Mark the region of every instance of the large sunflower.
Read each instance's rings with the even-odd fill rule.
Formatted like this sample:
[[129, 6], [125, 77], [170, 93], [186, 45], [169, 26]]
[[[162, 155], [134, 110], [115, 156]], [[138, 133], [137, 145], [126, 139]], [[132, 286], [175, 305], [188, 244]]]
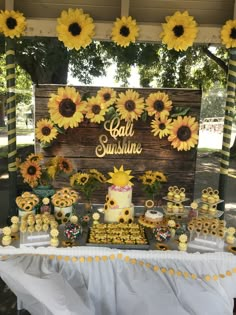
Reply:
[[102, 99], [100, 97], [96, 96], [97, 97], [92, 97], [87, 100], [87, 105], [86, 112], [87, 110], [86, 118], [90, 119], [91, 122], [96, 123], [100, 123], [100, 122], [105, 120], [105, 117], [104, 117], [107, 110], [107, 107], [102, 103]]
[[182, 51], [193, 45], [193, 43], [197, 35], [198, 30], [197, 28], [197, 24], [193, 17], [189, 15], [187, 11], [181, 12], [177, 11], [171, 16], [166, 16], [166, 23], [162, 24], [163, 31], [160, 35], [164, 44], [166, 44], [168, 49], [174, 49], [177, 51]]
[[101, 88], [97, 93], [97, 96], [101, 98], [102, 102], [106, 107], [107, 108], [115, 103], [116, 99], [116, 91], [115, 91], [111, 88], [107, 87], [103, 87], [105, 88]]
[[151, 125], [152, 129], [151, 132], [152, 132], [154, 136], [159, 136], [160, 140], [161, 139], [164, 137], [169, 135], [170, 134], [171, 126], [171, 122], [172, 120], [167, 118], [167, 117], [162, 118], [164, 119], [160, 119], [156, 118], [151, 121]]
[[187, 151], [194, 147], [198, 142], [198, 123], [195, 119], [195, 118], [190, 116], [186, 116], [182, 117], [180, 115], [177, 119], [172, 122], [171, 134], [168, 138], [168, 141], [170, 141], [172, 146], [178, 150], [179, 151], [183, 151], [181, 150]]
[[132, 42], [134, 43], [139, 33], [139, 29], [136, 23], [136, 20], [132, 19], [130, 16], [128, 17], [123, 16], [121, 19], [117, 18], [113, 25], [112, 32], [112, 39], [116, 44], [121, 46], [123, 47], [127, 47]]
[[172, 102], [169, 98], [167, 94], [163, 92], [158, 92], [149, 94], [146, 100], [146, 112], [147, 110], [149, 116], [151, 116], [155, 115], [156, 118], [160, 118], [159, 117], [163, 119], [164, 117], [169, 116], [169, 112], [171, 111], [172, 107]]
[[37, 162], [28, 160], [24, 162], [23, 162], [20, 167], [20, 171], [23, 177], [25, 183], [26, 182], [32, 187], [34, 187], [38, 180], [40, 179], [41, 175], [42, 174], [40, 165]]
[[26, 160], [33, 161], [38, 163], [44, 159], [42, 158], [44, 158], [42, 153], [37, 154], [31, 153], [31, 154], [27, 156]]
[[5, 10], [7, 11], [1, 11], [0, 14], [0, 27], [2, 33], [3, 31], [4, 36], [12, 38], [16, 37], [20, 37], [23, 33], [26, 27], [26, 20], [22, 13], [21, 13], [17, 11], [11, 11]]
[[57, 129], [56, 129], [51, 121], [47, 119], [42, 119], [38, 121], [36, 125], [35, 134], [37, 139], [42, 142], [49, 143], [54, 139], [57, 137], [58, 133]]
[[144, 101], [143, 97], [140, 97], [139, 93], [130, 89], [129, 89], [124, 93], [120, 93], [116, 104], [117, 111], [120, 115], [121, 119], [125, 119], [125, 121], [132, 120], [130, 121], [136, 120], [140, 117], [144, 110]]
[[236, 20], [228, 20], [222, 28], [221, 31], [221, 38], [222, 42], [226, 47], [227, 48], [232, 48], [236, 47]]
[[156, 171], [155, 170], [154, 175], [157, 181], [158, 180], [160, 182], [167, 182], [167, 178], [166, 177], [162, 172]]
[[85, 109], [85, 102], [81, 101], [81, 97], [78, 91], [77, 93], [74, 87], [64, 87], [66, 88], [61, 87], [62, 88], [58, 88], [58, 94], [52, 94], [49, 100], [48, 105], [50, 116], [52, 121], [60, 127], [62, 127], [65, 129], [76, 127], [84, 119], [83, 113]]
[[95, 24], [94, 26], [93, 20], [88, 14], [84, 14], [82, 9], [70, 9], [67, 11], [62, 11], [60, 18], [57, 19], [58, 24], [57, 27], [58, 39], [63, 42], [66, 47], [70, 49], [74, 49], [78, 50], [82, 47], [84, 48], [91, 43], [94, 32]]

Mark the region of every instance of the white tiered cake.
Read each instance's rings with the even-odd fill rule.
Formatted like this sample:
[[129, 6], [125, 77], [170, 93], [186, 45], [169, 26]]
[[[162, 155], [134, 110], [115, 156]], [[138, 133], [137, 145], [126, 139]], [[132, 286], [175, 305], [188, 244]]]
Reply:
[[129, 175], [131, 171], [124, 171], [122, 165], [119, 170], [114, 167], [114, 173], [109, 173], [111, 179], [107, 181], [114, 184], [108, 188], [108, 194], [106, 197], [106, 202], [104, 206], [104, 222], [125, 222], [132, 223], [134, 216], [134, 207], [132, 203], [132, 184], [129, 180], [133, 177]]

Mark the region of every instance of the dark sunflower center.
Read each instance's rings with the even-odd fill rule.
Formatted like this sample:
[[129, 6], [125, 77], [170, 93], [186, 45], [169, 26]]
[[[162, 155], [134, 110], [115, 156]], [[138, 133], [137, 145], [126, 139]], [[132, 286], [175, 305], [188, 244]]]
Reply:
[[120, 34], [125, 37], [128, 37], [130, 33], [130, 31], [128, 27], [126, 26], [122, 26], [120, 30]]
[[59, 110], [60, 114], [64, 117], [72, 117], [74, 114], [76, 110], [76, 106], [74, 102], [70, 99], [68, 98], [66, 98], [62, 100], [59, 105]]
[[177, 133], [177, 137], [182, 141], [188, 141], [186, 140], [190, 139], [191, 135], [191, 131], [189, 127], [185, 126], [181, 126], [178, 130]]
[[111, 205], [114, 205], [114, 201], [112, 199], [110, 202]]
[[159, 125], [159, 129], [164, 130], [166, 127], [164, 123], [160, 123]]
[[103, 96], [103, 97], [105, 101], [109, 101], [111, 98], [111, 97], [110, 93], [105, 93]]
[[37, 171], [35, 166], [29, 166], [27, 170], [27, 172], [29, 175], [33, 175], [36, 174], [36, 170]]
[[6, 23], [7, 27], [12, 30], [13, 29], [17, 26], [17, 22], [16, 19], [15, 19], [11, 17], [9, 17], [8, 19], [7, 17]]
[[128, 215], [129, 213], [129, 211], [127, 209], [125, 212], [125, 215]]
[[164, 105], [163, 101], [159, 100], [156, 100], [153, 105], [154, 109], [159, 112], [160, 112], [164, 109]]
[[181, 25], [176, 25], [173, 29], [173, 31], [176, 37], [179, 37], [183, 35], [184, 33], [184, 27]]
[[82, 29], [81, 28], [79, 24], [75, 22], [75, 23], [70, 24], [68, 29], [70, 33], [74, 36], [76, 36], [80, 34]]
[[67, 162], [63, 161], [62, 164], [63, 169], [64, 169], [68, 170], [69, 168], [69, 166]]
[[135, 102], [132, 100], [127, 100], [125, 103], [125, 109], [130, 112], [132, 112], [135, 108]]
[[57, 215], [57, 217], [62, 217], [63, 215], [63, 213], [62, 212], [58, 212]]
[[157, 175], [156, 178], [156, 179], [160, 181], [162, 179], [161, 176]]
[[86, 182], [87, 177], [86, 179], [86, 177], [82, 177], [81, 180], [82, 183]]
[[47, 136], [50, 135], [51, 131], [51, 129], [49, 127], [45, 126], [44, 126], [41, 131], [43, 135]]
[[153, 181], [149, 178], [147, 178], [146, 181], [147, 183], [151, 183]]
[[119, 221], [120, 223], [124, 223], [124, 218], [120, 218]]
[[94, 106], [93, 104], [92, 111], [95, 115], [96, 115], [100, 113], [101, 109], [100, 105], [95, 104]]
[[230, 37], [234, 39], [236, 39], [236, 28], [232, 28], [231, 30]]

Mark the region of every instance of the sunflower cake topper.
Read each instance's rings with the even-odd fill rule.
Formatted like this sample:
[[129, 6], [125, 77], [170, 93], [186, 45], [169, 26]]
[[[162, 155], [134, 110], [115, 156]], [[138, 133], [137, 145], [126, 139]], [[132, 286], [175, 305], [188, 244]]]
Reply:
[[189, 15], [187, 11], [182, 12], [178, 11], [171, 16], [166, 16], [166, 23], [162, 23], [163, 32], [159, 35], [165, 45], [166, 43], [168, 50], [173, 49], [177, 51], [183, 51], [187, 50], [187, 48], [192, 46], [195, 39], [197, 35], [198, 30], [197, 28], [197, 24], [193, 17]]
[[128, 185], [133, 185], [133, 183], [129, 180], [133, 178], [134, 177], [130, 175], [131, 171], [132, 170], [126, 170], [125, 172], [123, 165], [119, 168], [121, 169], [116, 169], [118, 168], [114, 167], [114, 172], [110, 172], [108, 173], [111, 178], [107, 180], [107, 182], [112, 184], [116, 186], [123, 187], [127, 186]]
[[90, 44], [94, 35], [94, 30], [95, 26], [92, 19], [89, 15], [84, 13], [82, 9], [71, 9], [71, 8], [66, 11], [62, 11], [60, 18], [57, 19], [57, 27], [58, 39], [63, 42], [66, 47], [70, 49], [74, 49], [78, 50], [86, 47]]
[[9, 37], [13, 39], [15, 37], [19, 37], [23, 34], [26, 27], [26, 20], [22, 13], [12, 10], [10, 11], [6, 10], [0, 12], [0, 26], [1, 24], [0, 31], [5, 35], [3, 36]]
[[130, 45], [131, 41], [134, 44], [139, 34], [139, 29], [136, 23], [136, 21], [134, 18], [133, 20], [131, 16], [125, 17], [127, 16], [122, 16], [124, 17], [119, 18], [118, 17], [114, 23], [112, 30], [112, 40], [118, 45], [122, 47], [126, 47]]

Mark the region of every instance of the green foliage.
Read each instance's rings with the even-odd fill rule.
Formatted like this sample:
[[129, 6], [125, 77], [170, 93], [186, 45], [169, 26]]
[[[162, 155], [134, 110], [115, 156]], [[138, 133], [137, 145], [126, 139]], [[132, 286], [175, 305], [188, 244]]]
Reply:
[[222, 89], [219, 83], [216, 83], [213, 87], [204, 93], [203, 92], [202, 98], [201, 113], [201, 117], [202, 119], [210, 117], [223, 117], [224, 115], [224, 111], [226, 95], [226, 90]]

